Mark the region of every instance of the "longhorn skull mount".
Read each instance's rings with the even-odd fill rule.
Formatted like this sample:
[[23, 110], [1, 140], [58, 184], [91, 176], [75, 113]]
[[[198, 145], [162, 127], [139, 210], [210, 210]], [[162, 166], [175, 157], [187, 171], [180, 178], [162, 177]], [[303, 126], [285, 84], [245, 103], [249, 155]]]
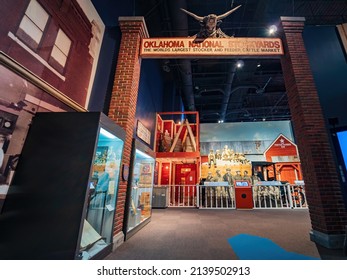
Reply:
[[196, 34], [196, 38], [203, 38], [201, 39], [210, 38], [226, 38], [230, 37], [228, 36], [223, 32], [218, 27], [222, 20], [242, 6], [240, 5], [236, 7], [221, 15], [211, 14], [208, 15], [203, 17], [195, 15], [195, 14], [188, 11], [182, 8], [180, 9], [184, 12], [191, 16], [200, 23], [201, 27], [200, 31]]

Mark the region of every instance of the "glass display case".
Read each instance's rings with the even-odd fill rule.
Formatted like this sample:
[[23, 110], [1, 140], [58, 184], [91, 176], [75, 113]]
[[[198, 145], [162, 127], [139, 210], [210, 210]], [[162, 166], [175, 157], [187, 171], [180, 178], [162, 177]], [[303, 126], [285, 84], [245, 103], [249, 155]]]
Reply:
[[116, 208], [121, 160], [125, 135], [125, 131], [102, 113], [98, 112], [74, 113], [63, 112], [61, 113], [37, 113], [34, 117], [20, 158], [0, 216], [2, 227], [0, 234], [0, 259], [102, 259], [112, 250], [114, 219]]
[[114, 214], [116, 206], [116, 201], [118, 189], [118, 181], [120, 173], [120, 169], [123, 146], [123, 141], [115, 135], [101, 127], [97, 143], [92, 169], [92, 175], [89, 186], [89, 191], [87, 203], [86, 217], [84, 222], [81, 240], [81, 258], [86, 259], [91, 258], [103, 248], [107, 247], [112, 242], [113, 222]]
[[130, 185], [128, 189], [126, 210], [128, 209], [125, 226], [126, 227], [125, 234], [125, 239], [130, 237], [141, 228], [150, 221], [152, 206], [152, 197], [155, 163], [154, 152], [140, 142], [136, 141], [133, 147], [133, 156], [131, 170]]

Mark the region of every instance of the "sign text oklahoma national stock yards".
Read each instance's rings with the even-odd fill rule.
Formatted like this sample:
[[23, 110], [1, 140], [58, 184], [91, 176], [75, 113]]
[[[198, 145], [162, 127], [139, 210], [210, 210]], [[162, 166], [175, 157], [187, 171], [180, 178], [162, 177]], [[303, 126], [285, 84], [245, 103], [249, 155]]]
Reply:
[[195, 57], [200, 56], [204, 57], [223, 56], [276, 56], [283, 55], [283, 48], [281, 39], [277, 38], [208, 38], [199, 42], [193, 40], [196, 38], [147, 38], [142, 40], [141, 51], [141, 56], [151, 58], [166, 57]]

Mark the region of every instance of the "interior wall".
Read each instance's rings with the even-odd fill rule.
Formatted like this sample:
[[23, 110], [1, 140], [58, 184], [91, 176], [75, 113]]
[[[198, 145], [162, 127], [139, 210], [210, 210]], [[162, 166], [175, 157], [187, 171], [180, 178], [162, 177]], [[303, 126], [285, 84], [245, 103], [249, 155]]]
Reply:
[[343, 52], [342, 44], [340, 40], [335, 26], [307, 26], [304, 30], [303, 36], [316, 86], [325, 118], [328, 124], [328, 119], [337, 117], [339, 122], [338, 126], [343, 126], [347, 125], [347, 116], [345, 106], [347, 102], [347, 85], [346, 81], [347, 73], [347, 62]]
[[184, 108], [182, 99], [181, 95], [176, 92], [177, 91], [176, 86], [174, 82], [174, 78], [173, 77], [170, 79], [166, 79], [164, 82], [164, 93], [165, 97], [163, 100], [163, 111], [166, 112], [184, 111]]
[[109, 106], [113, 84], [117, 60], [119, 49], [121, 34], [119, 27], [106, 27], [104, 35], [100, 54], [96, 73], [88, 107], [88, 111], [103, 111], [107, 116], [108, 112]]
[[[150, 130], [151, 134], [151, 143], [150, 148], [154, 150], [154, 143], [156, 119], [156, 113], [162, 111], [163, 95], [163, 86], [161, 74], [160, 69], [156, 60], [147, 59], [149, 60], [142, 60], [141, 66], [141, 70], [139, 87], [137, 105], [135, 119], [140, 120], [145, 127]], [[134, 129], [134, 135], [136, 135], [136, 131]], [[136, 123], [134, 128], [136, 130]]]
[[121, 36], [118, 20], [119, 16], [133, 16], [135, 5], [134, 1], [121, 2], [117, 3], [117, 9], [109, 9], [110, 1], [102, 0], [91, 0], [91, 1], [105, 24], [105, 31], [100, 53], [100, 55], [96, 73], [88, 107], [88, 111], [103, 111], [107, 116], [110, 101], [113, 84]]

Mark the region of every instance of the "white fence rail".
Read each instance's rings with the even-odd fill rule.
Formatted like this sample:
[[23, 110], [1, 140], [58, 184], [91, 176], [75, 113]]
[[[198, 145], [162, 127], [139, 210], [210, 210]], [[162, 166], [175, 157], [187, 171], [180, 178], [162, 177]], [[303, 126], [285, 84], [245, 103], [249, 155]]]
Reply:
[[253, 187], [253, 194], [254, 208], [261, 208], [272, 209], [270, 208], [279, 209], [277, 208], [296, 209], [306, 208], [308, 207], [306, 198], [305, 189], [303, 184], [274, 184], [270, 181], [271, 182], [263, 182]]
[[[168, 199], [168, 207], [193, 207], [201, 209], [236, 209], [235, 192], [234, 187], [226, 186], [187, 185], [167, 185], [168, 191], [167, 190]], [[253, 201], [253, 209], [304, 209], [308, 207], [306, 197], [304, 184], [281, 184], [274, 181], [263, 181], [252, 187]]]
[[201, 209], [235, 209], [235, 199], [234, 190], [228, 186], [212, 186], [201, 185], [197, 186], [198, 190], [198, 195], [197, 199], [198, 203], [198, 207]]
[[197, 207], [197, 190], [196, 185], [170, 185], [168, 190], [169, 198], [169, 207]]

